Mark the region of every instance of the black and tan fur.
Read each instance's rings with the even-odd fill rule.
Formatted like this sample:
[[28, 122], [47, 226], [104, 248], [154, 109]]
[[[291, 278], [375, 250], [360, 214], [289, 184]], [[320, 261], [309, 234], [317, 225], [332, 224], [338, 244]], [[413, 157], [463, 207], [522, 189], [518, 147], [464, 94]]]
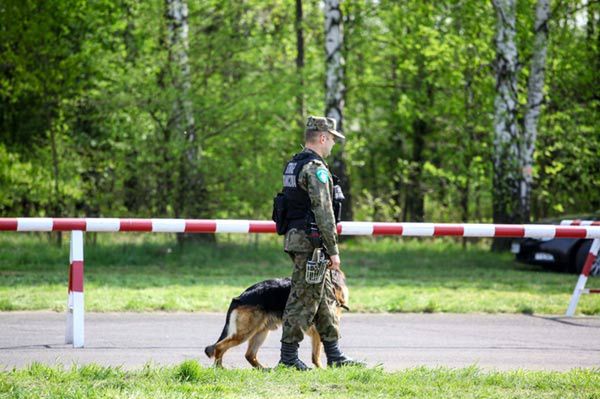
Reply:
[[[225, 324], [220, 337], [216, 343], [205, 348], [206, 355], [210, 358], [214, 358], [215, 366], [221, 367], [223, 357], [226, 351], [248, 340], [248, 346], [245, 356], [249, 363], [256, 368], [265, 368], [257, 359], [257, 352], [267, 337], [270, 331], [276, 330], [282, 323], [283, 312], [291, 289], [291, 278], [273, 279], [260, 282], [248, 288], [239, 296], [232, 300], [227, 312]], [[342, 308], [347, 309], [348, 293], [343, 272], [332, 270], [332, 277], [335, 296], [338, 303], [337, 312], [340, 317]], [[318, 333], [312, 324], [306, 334], [311, 337], [312, 345], [312, 362], [318, 368], [322, 367], [320, 359], [322, 344]]]

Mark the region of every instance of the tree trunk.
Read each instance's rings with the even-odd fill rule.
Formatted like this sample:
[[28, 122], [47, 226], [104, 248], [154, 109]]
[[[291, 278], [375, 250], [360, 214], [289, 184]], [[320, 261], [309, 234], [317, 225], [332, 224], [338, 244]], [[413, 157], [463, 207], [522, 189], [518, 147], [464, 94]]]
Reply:
[[182, 146], [180, 158], [180, 172], [177, 192], [176, 217], [187, 213], [189, 206], [186, 193], [188, 189], [187, 185], [198, 168], [198, 153], [195, 130], [195, 123], [190, 96], [191, 82], [188, 55], [188, 30], [188, 9], [186, 0], [166, 0], [166, 16], [168, 24], [168, 41], [169, 59], [173, 89], [175, 93], [174, 98], [172, 116], [168, 127], [175, 132], [175, 140], [182, 140]]
[[[206, 190], [200, 167], [200, 156], [201, 152], [196, 136], [196, 129], [192, 102], [190, 97], [191, 85], [190, 70], [188, 54], [189, 48], [188, 27], [188, 9], [186, 0], [165, 0], [166, 12], [169, 61], [174, 93], [173, 112], [168, 129], [174, 132], [174, 138], [180, 145], [177, 150], [178, 174], [174, 214], [178, 218], [198, 218], [206, 211]], [[182, 242], [184, 235], [178, 233], [178, 241]]]
[[430, 133], [430, 127], [426, 121], [418, 117], [413, 123], [412, 159], [406, 191], [404, 211], [404, 216], [402, 220], [412, 222], [424, 222], [424, 191], [421, 183], [422, 179], [423, 162], [424, 160], [423, 154], [425, 149], [425, 137]]
[[[476, 118], [475, 112], [473, 87], [474, 69], [468, 64], [463, 72], [463, 78], [465, 82], [464, 87], [465, 131], [464, 142], [462, 143], [463, 149], [461, 155], [463, 162], [467, 167], [464, 184], [458, 178], [458, 183], [461, 212], [461, 220], [464, 224], [469, 222], [469, 204], [471, 184], [471, 166], [473, 161], [474, 153], [473, 146], [477, 139], [475, 135], [474, 126]], [[468, 237], [462, 237], [462, 249], [466, 249]]]
[[296, 68], [298, 81], [297, 104], [298, 121], [299, 131], [302, 131], [304, 126], [305, 114], [304, 87], [303, 71], [304, 65], [304, 47], [303, 24], [303, 17], [302, 0], [296, 0], [296, 17], [295, 22], [297, 55], [296, 58]]
[[[390, 95], [390, 110], [389, 114], [391, 119], [389, 124], [391, 128], [390, 153], [390, 162], [394, 162], [400, 159], [404, 158], [404, 139], [402, 130], [401, 117], [397, 111], [402, 92], [401, 91], [401, 83], [397, 74], [398, 66], [398, 57], [393, 55], [390, 61], [391, 71], [390, 75], [393, 88]], [[404, 187], [402, 175], [395, 175], [393, 181], [394, 190], [392, 196], [397, 210], [394, 214], [394, 219], [398, 222], [403, 221], [402, 211], [403, 207], [403, 198], [405, 198], [403, 191]]]
[[[588, 18], [587, 27], [587, 44], [590, 50], [592, 68], [597, 71], [600, 69], [600, 51], [597, 50], [600, 49], [600, 29], [598, 25], [600, 21], [597, 16], [600, 14], [600, 3], [588, 0], [587, 5], [587, 14]], [[600, 73], [595, 73], [593, 81], [596, 88], [600, 87]], [[592, 98], [598, 102], [600, 99], [600, 90], [595, 90]]]
[[521, 151], [523, 158], [521, 189], [521, 218], [522, 222], [529, 222], [531, 213], [531, 195], [533, 179], [532, 171], [533, 163], [533, 157], [537, 135], [538, 122], [544, 97], [543, 89], [544, 85], [548, 32], [548, 22], [550, 15], [550, 0], [538, 0], [536, 8], [535, 29], [535, 39], [528, 85], [528, 98], [526, 112], [524, 118], [524, 127], [523, 150]]
[[[62, 198], [61, 198], [59, 185], [60, 179], [60, 171], [59, 158], [57, 146], [56, 128], [52, 122], [50, 122], [50, 132], [51, 146], [52, 164], [53, 186], [54, 202], [52, 206], [52, 217], [58, 218], [62, 217]], [[55, 236], [56, 238], [56, 243], [59, 248], [62, 244], [62, 232], [57, 232]]]
[[422, 175], [427, 136], [433, 131], [433, 123], [431, 119], [427, 120], [424, 116], [429, 114], [429, 110], [433, 109], [434, 103], [434, 86], [426, 80], [426, 60], [419, 54], [416, 61], [418, 72], [414, 82], [415, 86], [415, 91], [419, 94], [418, 107], [420, 111], [415, 117], [412, 122], [412, 153], [410, 167], [405, 192], [405, 205], [403, 211], [403, 221], [418, 222], [424, 222], [424, 206], [425, 194], [422, 182]]
[[135, 41], [134, 33], [135, 29], [135, 15], [134, 10], [135, 4], [131, 1], [125, 1], [122, 5], [124, 13], [125, 13], [126, 25], [122, 33], [126, 51], [126, 61], [130, 63], [134, 63], [136, 59], [138, 54], [138, 50]]
[[[343, 115], [345, 91], [344, 80], [344, 61], [342, 52], [343, 44], [343, 23], [339, 0], [325, 0], [325, 27], [326, 77], [325, 87], [326, 91], [325, 102], [325, 116], [335, 119], [337, 123], [337, 129], [343, 132]], [[342, 211], [342, 220], [352, 220], [352, 200], [350, 188], [350, 182], [346, 166], [344, 147], [342, 145], [339, 151], [335, 154], [332, 164], [333, 173], [337, 175], [340, 179], [340, 184], [346, 198]]]
[[[173, 216], [166, 211], [173, 202], [175, 187], [176, 180], [173, 177], [173, 170], [175, 166], [173, 160], [174, 154], [171, 136], [172, 124], [173, 119], [168, 113], [165, 121], [157, 114], [158, 110], [162, 110], [168, 106], [159, 103], [157, 109], [150, 109], [149, 113], [154, 120], [157, 126], [157, 138], [156, 143], [152, 147], [155, 155], [155, 159], [160, 162], [160, 167], [155, 168], [155, 178], [151, 181], [155, 187], [153, 189], [156, 193], [153, 203], [149, 208], [152, 213], [160, 217], [168, 217]], [[161, 92], [168, 93], [171, 88], [170, 78], [172, 66], [170, 62], [170, 33], [168, 24], [161, 24], [160, 29], [160, 47], [166, 51], [169, 55], [169, 60], [162, 65], [157, 77], [157, 85]], [[138, 182], [143, 179], [142, 175], [131, 180], [133, 187], [144, 185]], [[168, 21], [167, 11], [165, 7], [165, 20]], [[132, 195], [137, 195], [133, 191]], [[145, 202], [145, 197], [141, 199]]]
[[[493, 219], [495, 223], [520, 223], [520, 198], [521, 164], [519, 154], [519, 133], [517, 117], [517, 109], [518, 105], [517, 90], [518, 55], [515, 42], [516, 30], [515, 24], [516, 10], [516, 0], [492, 0], [497, 15], [496, 48], [495, 70], [496, 74], [496, 96], [494, 106], [494, 151], [493, 160], [494, 164], [493, 189]], [[510, 246], [510, 240], [504, 239], [496, 239], [491, 248], [496, 251], [507, 250]]]
[[[192, 104], [189, 97], [191, 86], [189, 61], [188, 56], [189, 46], [188, 31], [189, 33], [187, 1], [183, 0], [166, 0], [166, 16], [168, 23], [168, 31], [169, 61], [172, 67], [172, 76], [174, 88], [178, 91], [174, 105], [174, 113], [175, 125], [189, 142], [195, 142], [195, 124], [192, 109]], [[192, 154], [196, 152], [194, 146], [188, 146], [187, 151]]]

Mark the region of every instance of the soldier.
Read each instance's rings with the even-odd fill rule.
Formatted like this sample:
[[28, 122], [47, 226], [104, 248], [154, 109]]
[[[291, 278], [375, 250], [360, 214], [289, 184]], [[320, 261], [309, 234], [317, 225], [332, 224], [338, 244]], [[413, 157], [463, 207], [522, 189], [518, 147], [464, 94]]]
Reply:
[[[315, 248], [323, 247], [330, 260], [328, 268], [340, 270], [341, 262], [337, 242], [336, 219], [334, 215], [334, 195], [343, 200], [343, 195], [338, 187], [334, 190], [333, 178], [324, 159], [329, 156], [336, 141], [345, 139], [344, 135], [335, 130], [336, 126], [335, 119], [309, 116], [305, 131], [305, 146], [303, 151], [295, 155], [285, 168], [283, 178], [283, 193], [286, 205], [284, 251], [289, 254], [294, 263], [291, 290], [283, 316], [283, 327], [280, 365], [291, 367], [301, 370], [309, 369], [298, 357], [299, 343], [310, 325], [314, 323], [324, 346], [328, 366], [363, 365], [342, 354], [338, 346], [339, 332], [339, 322], [336, 312], [336, 300], [332, 289], [331, 272], [326, 270], [319, 283], [307, 283], [306, 269]], [[320, 234], [320, 239], [315, 240], [314, 233]], [[313, 234], [309, 234], [312, 225]]]

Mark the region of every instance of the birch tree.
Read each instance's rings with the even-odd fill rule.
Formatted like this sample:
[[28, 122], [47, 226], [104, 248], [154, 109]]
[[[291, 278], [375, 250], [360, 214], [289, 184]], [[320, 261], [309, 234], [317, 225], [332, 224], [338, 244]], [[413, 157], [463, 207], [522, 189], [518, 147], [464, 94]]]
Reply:
[[[496, 49], [495, 69], [496, 77], [496, 96], [494, 104], [494, 150], [493, 161], [494, 165], [493, 186], [493, 219], [495, 223], [515, 223], [520, 221], [520, 184], [521, 180], [520, 165], [520, 159], [519, 130], [517, 117], [518, 103], [517, 93], [518, 53], [515, 41], [516, 31], [516, 0], [493, 0], [497, 20], [495, 41]], [[493, 250], [503, 250], [510, 244], [507, 240], [495, 240]]]
[[544, 96], [545, 67], [546, 62], [548, 31], [548, 23], [550, 16], [550, 4], [549, 0], [538, 0], [536, 8], [535, 25], [535, 38], [528, 84], [528, 96], [526, 112], [524, 116], [524, 128], [522, 156], [522, 176], [520, 196], [521, 196], [521, 217], [523, 222], [529, 222], [531, 211], [531, 197], [533, 178], [532, 174], [533, 162], [533, 157], [537, 135], [537, 128]]
[[166, 15], [168, 34], [168, 53], [174, 93], [172, 115], [169, 121], [169, 129], [175, 133], [175, 140], [183, 143], [179, 149], [178, 164], [179, 177], [177, 182], [175, 216], [198, 217], [199, 215], [203, 186], [202, 177], [199, 171], [199, 151], [196, 137], [194, 116], [190, 96], [191, 86], [190, 69], [188, 53], [189, 49], [189, 41], [188, 8], [186, 0], [165, 0]]
[[[343, 116], [345, 92], [344, 77], [344, 60], [342, 52], [343, 44], [343, 23], [339, 0], [326, 0], [324, 3], [325, 25], [326, 78], [325, 87], [326, 91], [325, 100], [325, 116], [335, 119], [337, 123], [337, 130], [343, 131]], [[344, 157], [344, 150], [342, 146], [339, 151], [334, 155], [332, 164], [334, 173], [340, 178], [340, 184], [346, 198], [342, 212], [342, 220], [352, 220], [352, 203], [350, 189], [350, 182], [347, 172], [346, 163]]]
[[296, 15], [295, 20], [296, 42], [296, 69], [298, 77], [298, 85], [297, 99], [299, 132], [301, 131], [304, 124], [305, 112], [304, 89], [304, 44], [303, 13], [302, 0], [296, 0]]

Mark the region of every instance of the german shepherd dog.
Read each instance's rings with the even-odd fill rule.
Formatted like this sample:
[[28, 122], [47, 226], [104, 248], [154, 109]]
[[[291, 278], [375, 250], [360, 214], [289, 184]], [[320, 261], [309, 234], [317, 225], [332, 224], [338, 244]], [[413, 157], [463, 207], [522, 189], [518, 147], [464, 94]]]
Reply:
[[[257, 352], [267, 337], [270, 331], [276, 330], [282, 323], [282, 319], [287, 300], [291, 290], [291, 278], [280, 278], [262, 281], [248, 288], [240, 295], [232, 300], [227, 312], [225, 324], [221, 334], [217, 342], [205, 348], [206, 355], [210, 358], [214, 358], [214, 365], [222, 368], [222, 360], [226, 351], [249, 340], [245, 358], [254, 368], [265, 368], [257, 359]], [[347, 304], [349, 296], [343, 272], [332, 269], [332, 279], [337, 305], [338, 318], [341, 314], [341, 308], [348, 310]], [[312, 362], [318, 368], [322, 367], [320, 356], [322, 348], [320, 337], [314, 325], [311, 325], [306, 334], [311, 337], [312, 345]]]

